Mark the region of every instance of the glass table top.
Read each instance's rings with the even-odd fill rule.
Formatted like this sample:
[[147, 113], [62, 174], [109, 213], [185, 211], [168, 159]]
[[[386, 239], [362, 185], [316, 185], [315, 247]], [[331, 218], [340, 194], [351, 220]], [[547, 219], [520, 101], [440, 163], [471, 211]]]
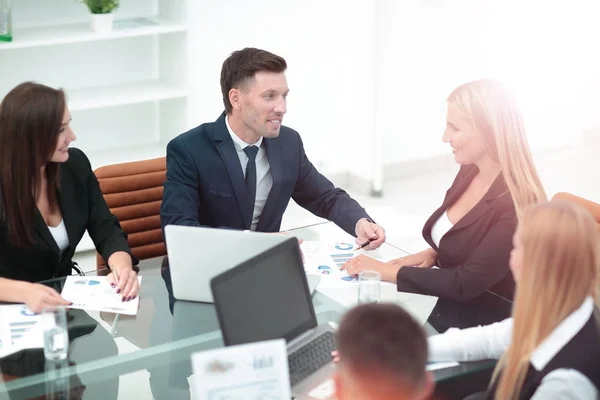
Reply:
[[[139, 310], [136, 316], [118, 315], [111, 313], [77, 310], [70, 310], [68, 323], [70, 344], [68, 359], [62, 362], [45, 361], [42, 349], [25, 350], [0, 359], [1, 380], [0, 385], [0, 398], [25, 399], [60, 393], [70, 393], [66, 398], [98, 399], [131, 398], [190, 399], [189, 378], [192, 374], [190, 359], [193, 353], [223, 346], [216, 312], [212, 304], [174, 300], [171, 293], [168, 276], [161, 267], [162, 258], [140, 261], [140, 274], [142, 281]], [[441, 304], [435, 297], [397, 292], [393, 284], [382, 284], [382, 301], [391, 301], [401, 305], [423, 324], [427, 334], [436, 334], [439, 329], [439, 314], [445, 310], [453, 310], [444, 317], [451, 325], [454, 313], [460, 318], [483, 313], [481, 307], [475, 309], [456, 303]], [[318, 289], [312, 296], [318, 323], [339, 322], [344, 313], [357, 302], [357, 287], [345, 289]], [[332, 223], [322, 223], [289, 231], [290, 235], [298, 236], [306, 241], [348, 241], [353, 239]], [[433, 371], [436, 381], [447, 380], [493, 367], [493, 361], [481, 361]], [[485, 308], [485, 314], [496, 321], [510, 312], [511, 303], [490, 293]], [[386, 243], [372, 255], [386, 259], [397, 258], [407, 254], [402, 249]], [[42, 282], [61, 291], [63, 279]], [[106, 274], [106, 270], [88, 271], [85, 275]]]

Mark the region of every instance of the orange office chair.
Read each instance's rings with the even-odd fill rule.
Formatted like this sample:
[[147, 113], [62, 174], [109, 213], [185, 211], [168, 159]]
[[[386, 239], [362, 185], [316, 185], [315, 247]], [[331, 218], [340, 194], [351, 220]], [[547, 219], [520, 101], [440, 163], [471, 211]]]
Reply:
[[[166, 176], [166, 157], [162, 157], [153, 159], [105, 166], [95, 170], [102, 192], [110, 210], [118, 219], [124, 232], [128, 234], [128, 243], [134, 256], [140, 260], [148, 259], [166, 255], [166, 248], [160, 224], [160, 209], [162, 201], [163, 187]], [[120, 335], [127, 338], [133, 344], [143, 348], [148, 346], [150, 324], [153, 318], [147, 316], [156, 312], [156, 307], [151, 298], [140, 298], [140, 308], [137, 315], [143, 315], [140, 321], [146, 321], [148, 326], [141, 329], [139, 322], [135, 332], [126, 325], [120, 327]], [[111, 333], [114, 337], [117, 333], [117, 325], [120, 320], [134, 319], [135, 317], [103, 312], [99, 314], [103, 320], [112, 325]], [[106, 264], [101, 255], [97, 253], [97, 269], [104, 269]]]
[[[134, 256], [140, 260], [152, 258], [166, 255], [166, 249], [160, 223], [160, 209], [162, 201], [163, 187], [166, 176], [166, 157], [159, 157], [154, 159], [110, 165], [98, 168], [95, 172], [105, 199], [111, 212], [117, 217], [123, 230], [128, 236], [128, 243]], [[97, 270], [105, 267], [107, 262], [97, 253]]]
[[552, 200], [557, 199], [568, 201], [578, 204], [582, 206], [589, 211], [598, 223], [600, 224], [600, 204], [594, 202], [574, 195], [569, 193], [564, 192], [560, 192], [555, 194], [552, 198]]

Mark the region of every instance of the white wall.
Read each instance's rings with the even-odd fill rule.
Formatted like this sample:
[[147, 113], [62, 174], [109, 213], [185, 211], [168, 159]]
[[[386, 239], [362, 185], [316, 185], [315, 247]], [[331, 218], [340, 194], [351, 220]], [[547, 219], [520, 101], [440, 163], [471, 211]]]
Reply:
[[200, 93], [193, 103], [190, 125], [214, 120], [222, 109], [219, 79], [221, 64], [231, 51], [247, 46], [261, 47], [284, 56], [289, 63], [288, 79], [291, 90], [285, 124], [301, 132], [310, 159], [326, 173], [349, 171], [369, 180], [373, 175], [373, 157], [378, 157], [372, 142], [374, 133], [383, 136], [383, 164], [391, 164], [447, 154], [449, 149], [440, 141], [445, 122], [445, 99], [452, 89], [463, 82], [484, 77], [495, 77], [508, 83], [518, 95], [525, 115], [530, 143], [535, 151], [579, 141], [583, 127], [600, 126], [600, 113], [593, 112], [600, 96], [592, 97], [590, 86], [594, 77], [600, 90], [593, 65], [598, 61], [593, 57], [585, 64], [580, 56], [588, 51], [584, 29], [592, 26], [592, 19], [585, 20], [595, 6], [593, 0], [577, 0], [570, 2], [531, 0], [414, 0], [304, 1], [300, 7], [294, 3], [271, 0], [244, 2], [237, 0], [208, 0], [192, 4], [190, 37], [193, 92]]
[[594, 125], [588, 103], [581, 101], [579, 93], [585, 82], [583, 70], [592, 71], [582, 60], [581, 55], [593, 50], [586, 47], [582, 28], [588, 26], [584, 16], [594, 7], [591, 1], [564, 2], [533, 0], [452, 0], [400, 1], [386, 0], [387, 10], [382, 18], [389, 20], [381, 25], [386, 32], [381, 34], [383, 58], [380, 80], [387, 85], [380, 85], [378, 96], [378, 128], [386, 133], [384, 160], [388, 163], [418, 159], [447, 153], [447, 148], [440, 142], [445, 122], [445, 99], [452, 89], [461, 83], [484, 77], [498, 78], [510, 85], [519, 98], [527, 124], [529, 141], [534, 151], [577, 142], [581, 136], [583, 122]]
[[[529, 128], [530, 141], [535, 149], [567, 144], [579, 137], [582, 129], [600, 129], [600, 59], [597, 55], [599, 29], [594, 19], [600, 12], [598, 0], [410, 0], [306, 0], [301, 3], [272, 0], [188, 0], [189, 92], [190, 111], [186, 123], [187, 128], [216, 119], [223, 109], [219, 84], [221, 63], [232, 51], [247, 46], [261, 47], [286, 57], [289, 65], [287, 74], [291, 90], [285, 124], [300, 131], [309, 157], [326, 174], [349, 171], [363, 178], [373, 178], [373, 160], [389, 164], [447, 154], [449, 149], [440, 140], [444, 125], [446, 96], [459, 83], [486, 76], [498, 77], [512, 84], [521, 97]], [[0, 53], [1, 64], [9, 71], [0, 82], [0, 96], [17, 80], [38, 79], [48, 84], [76, 88], [92, 66], [61, 65], [62, 51], [92, 52], [92, 46], [83, 45], [40, 49], [40, 57], [52, 60], [50, 66], [38, 74], [11, 66], [21, 50]], [[53, 5], [54, 15], [41, 12], [41, 0], [25, 0], [24, 4], [35, 5], [39, 12], [22, 19], [27, 7], [15, 6], [15, 20], [40, 23], [42, 16], [50, 15], [49, 23], [63, 23], [87, 19], [85, 7], [70, 0], [59, 0]], [[118, 11], [119, 18], [153, 14], [157, 1], [127, 0]], [[124, 70], [121, 65], [101, 77], [106, 84], [123, 79], [127, 71], [152, 72], [132, 60]], [[78, 143], [82, 146], [96, 146], [100, 136], [82, 130]], [[125, 52], [116, 41], [107, 53]], [[375, 149], [374, 137], [383, 137], [382, 149]], [[136, 52], [144, 51], [144, 47], [136, 46]], [[139, 39], [129, 39], [128, 46]], [[75, 124], [86, 115], [82, 112]], [[170, 136], [181, 133], [174, 129]], [[151, 43], [142, 38], [140, 44]]]
[[[362, 0], [349, 3], [343, 0], [306, 0], [301, 3], [270, 0], [241, 1], [237, 0], [205, 0], [191, 3], [190, 42], [194, 52], [190, 56], [192, 90], [200, 94], [192, 102], [190, 120], [192, 125], [215, 120], [223, 110], [219, 79], [222, 63], [232, 51], [246, 47], [259, 47], [283, 56], [288, 64], [287, 78], [290, 89], [287, 114], [283, 123], [300, 132], [309, 158], [325, 173], [345, 171], [356, 166], [349, 155], [355, 147], [364, 147], [363, 137], [372, 128], [374, 95], [372, 86], [373, 68], [374, 9], [372, 0]], [[365, 169], [370, 168], [367, 161]]]
[[577, 11], [578, 25], [578, 29], [581, 39], [578, 44], [577, 48], [581, 55], [579, 58], [580, 68], [578, 72], [579, 76], [580, 86], [577, 96], [579, 100], [578, 109], [579, 115], [582, 121], [583, 129], [587, 130], [594, 131], [596, 137], [600, 139], [600, 58], [597, 51], [600, 47], [600, 24], [598, 24], [598, 15], [600, 15], [600, 2], [591, 0], [587, 0], [583, 6], [579, 6]]
[[487, 57], [473, 57], [473, 54], [485, 54], [481, 36], [472, 36], [472, 29], [485, 30], [484, 22], [470, 16], [479, 13], [484, 3], [480, 0], [443, 2], [414, 0], [406, 1], [382, 0], [387, 4], [380, 17], [381, 61], [377, 102], [378, 107], [377, 126], [385, 134], [384, 149], [384, 162], [389, 163], [425, 158], [446, 153], [447, 149], [440, 140], [445, 124], [445, 98], [454, 87], [465, 80], [483, 77], [487, 66]]

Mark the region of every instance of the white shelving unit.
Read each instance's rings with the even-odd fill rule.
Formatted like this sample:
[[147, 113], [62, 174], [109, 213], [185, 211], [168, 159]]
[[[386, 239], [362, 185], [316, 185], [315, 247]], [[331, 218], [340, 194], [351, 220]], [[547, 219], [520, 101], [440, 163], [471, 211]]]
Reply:
[[[140, 18], [138, 23], [134, 20], [119, 20], [115, 21], [115, 26], [112, 32], [99, 34], [90, 30], [88, 23], [81, 23], [51, 26], [31, 27], [18, 30], [18, 41], [8, 43], [2, 47], [8, 49], [26, 48], [96, 41], [114, 39], [147, 36], [186, 31], [185, 26], [164, 19], [163, 18]], [[74, 6], [81, 7], [82, 3]]]
[[[124, 0], [116, 12], [113, 31], [103, 34], [93, 32], [89, 27], [90, 14], [85, 5], [74, 0], [13, 0], [13, 42], [7, 43], [0, 42], [0, 100], [12, 88], [23, 81], [34, 81], [65, 90], [73, 119], [72, 126], [78, 138], [72, 145], [81, 149], [88, 155], [94, 169], [105, 165], [164, 156], [167, 141], [189, 128], [189, 59], [188, 30], [189, 0]], [[79, 245], [78, 251], [93, 249], [93, 244], [87, 236]]]
[[151, 80], [142, 82], [85, 89], [73, 90], [69, 92], [69, 102], [71, 112], [75, 111], [86, 110], [135, 104], [152, 101], [157, 101], [180, 98], [185, 98], [187, 95], [186, 91], [178, 87], [164, 83], [158, 80]]

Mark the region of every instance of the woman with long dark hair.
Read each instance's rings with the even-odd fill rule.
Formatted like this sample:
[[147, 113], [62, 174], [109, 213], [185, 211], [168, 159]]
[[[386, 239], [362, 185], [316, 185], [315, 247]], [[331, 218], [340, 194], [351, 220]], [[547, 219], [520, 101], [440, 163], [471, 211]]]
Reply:
[[0, 104], [0, 301], [25, 303], [36, 313], [48, 306], [68, 304], [56, 291], [37, 282], [71, 274], [73, 254], [85, 231], [88, 231], [99, 253], [107, 260], [111, 272], [108, 278], [117, 292], [122, 294], [124, 301], [134, 298], [140, 290], [133, 266], [137, 261], [131, 256], [126, 237], [116, 218], [110, 213], [88, 159], [82, 151], [67, 146], [77, 138], [69, 125], [71, 118], [64, 91], [26, 81], [12, 89]]

